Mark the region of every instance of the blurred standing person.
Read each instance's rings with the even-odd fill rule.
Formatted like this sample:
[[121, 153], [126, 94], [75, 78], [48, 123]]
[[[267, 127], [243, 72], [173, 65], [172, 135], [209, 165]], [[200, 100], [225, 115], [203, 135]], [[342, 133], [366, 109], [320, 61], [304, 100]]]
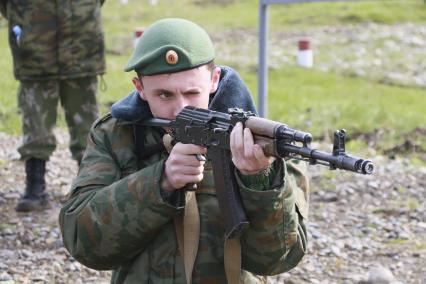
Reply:
[[22, 117], [23, 144], [17, 149], [25, 163], [26, 177], [26, 188], [16, 207], [16, 211], [25, 212], [44, 209], [48, 204], [45, 179], [46, 163], [56, 146], [53, 130], [56, 124], [58, 101], [64, 109], [70, 137], [69, 148], [74, 159], [80, 163], [86, 144], [86, 137], [92, 123], [99, 116], [96, 95], [98, 86], [97, 75], [105, 74], [104, 41], [101, 19], [101, 7], [104, 1], [82, 0], [77, 1], [55, 0], [36, 0], [32, 1], [0, 0], [0, 11], [9, 23], [9, 42], [13, 58], [14, 76], [19, 81], [18, 102]]

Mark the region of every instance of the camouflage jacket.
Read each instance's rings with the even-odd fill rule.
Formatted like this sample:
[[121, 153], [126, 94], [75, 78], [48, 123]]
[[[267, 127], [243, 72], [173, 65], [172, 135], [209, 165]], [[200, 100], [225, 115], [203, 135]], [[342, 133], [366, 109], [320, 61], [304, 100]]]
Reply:
[[[95, 124], [90, 134], [87, 147], [78, 176], [73, 184], [70, 198], [63, 207], [60, 214], [60, 223], [65, 246], [74, 258], [88, 267], [99, 270], [114, 269], [112, 283], [185, 283], [186, 279], [173, 224], [173, 219], [182, 213], [183, 207], [176, 207], [162, 197], [159, 185], [167, 153], [161, 152], [138, 162], [133, 137], [133, 126], [127, 122], [107, 116]], [[241, 276], [244, 283], [264, 283], [258, 275], [271, 275], [285, 272], [292, 268], [300, 261], [306, 250], [306, 232], [303, 218], [295, 206], [296, 191], [302, 191], [296, 185], [295, 176], [287, 173], [283, 162], [276, 162], [274, 179], [269, 182], [271, 188], [263, 188], [252, 182], [246, 182], [237, 174], [238, 183], [250, 225], [241, 238], [242, 264]], [[193, 272], [193, 283], [226, 283], [223, 260], [224, 230], [214, 188], [211, 168], [206, 164], [204, 178], [197, 192], [197, 198], [200, 215], [200, 233], [199, 248]], [[162, 143], [161, 132], [148, 127], [144, 129], [146, 148]]]
[[[0, 10], [9, 22], [9, 43], [12, 51], [15, 77], [20, 80], [66, 79], [103, 74], [105, 70], [104, 49], [104, 37], [101, 22], [101, 0], [81, 0], [77, 1], [53, 0], [35, 0], [31, 1], [13, 0], [0, 0]], [[21, 33], [19, 38], [14, 31], [21, 28]]]
[[[77, 177], [73, 183], [69, 199], [64, 205], [60, 213], [60, 225], [65, 246], [73, 257], [88, 267], [101, 270], [113, 269], [112, 283], [186, 283], [183, 261], [180, 253], [173, 220], [183, 212], [186, 203], [176, 203], [170, 198], [163, 196], [160, 189], [160, 181], [168, 154], [164, 151], [153, 151], [162, 141], [163, 130], [149, 127], [137, 128], [131, 120], [149, 114], [149, 110], [135, 92], [113, 106], [114, 117], [108, 115], [96, 121], [89, 134], [87, 148]], [[272, 166], [270, 175], [241, 176], [236, 170], [235, 174], [250, 225], [241, 238], [241, 249], [242, 263], [241, 278], [243, 283], [264, 283], [265, 279], [260, 275], [272, 275], [287, 271], [297, 265], [306, 252], [307, 244], [305, 222], [307, 215], [307, 206], [302, 189], [298, 185], [303, 185], [301, 172], [279, 158]], [[192, 283], [226, 283], [224, 264], [224, 227], [216, 196], [211, 165], [206, 163], [203, 181], [199, 184], [196, 194], [200, 219], [200, 234], [198, 250], [192, 275]], [[209, 108], [222, 111], [228, 106], [255, 110], [249, 92], [235, 71], [223, 66], [218, 91], [212, 96]], [[135, 136], [141, 138], [142, 144], [136, 142]], [[150, 151], [153, 155], [143, 155]]]

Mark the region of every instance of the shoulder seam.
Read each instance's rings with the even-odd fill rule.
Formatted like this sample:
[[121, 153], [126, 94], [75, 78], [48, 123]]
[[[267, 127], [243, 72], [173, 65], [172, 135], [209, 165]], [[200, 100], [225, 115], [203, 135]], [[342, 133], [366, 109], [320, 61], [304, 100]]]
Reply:
[[96, 128], [97, 127], [104, 122], [110, 119], [111, 117], [112, 119], [112, 115], [111, 113], [107, 113], [107, 114], [97, 119], [93, 124], [93, 128]]

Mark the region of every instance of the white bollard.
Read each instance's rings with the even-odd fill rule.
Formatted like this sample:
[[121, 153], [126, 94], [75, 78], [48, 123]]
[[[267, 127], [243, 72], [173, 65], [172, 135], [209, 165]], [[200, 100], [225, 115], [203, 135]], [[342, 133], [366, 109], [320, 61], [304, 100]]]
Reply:
[[139, 27], [135, 29], [134, 34], [134, 40], [133, 45], [134, 43], [134, 48], [136, 48], [138, 42], [140, 37], [141, 37], [143, 33], [145, 28], [141, 27]]
[[312, 68], [313, 66], [313, 52], [310, 45], [310, 41], [307, 39], [300, 39], [298, 43], [297, 63], [299, 66], [307, 68]]

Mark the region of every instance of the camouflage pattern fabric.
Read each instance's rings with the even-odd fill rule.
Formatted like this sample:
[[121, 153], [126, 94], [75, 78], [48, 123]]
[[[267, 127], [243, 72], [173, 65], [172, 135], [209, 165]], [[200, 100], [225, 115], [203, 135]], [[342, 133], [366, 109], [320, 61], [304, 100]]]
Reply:
[[65, 116], [70, 135], [70, 150], [74, 159], [81, 160], [84, 151], [86, 146], [86, 138], [92, 123], [98, 118], [98, 107], [96, 101], [96, 95], [98, 83], [96, 76], [83, 78], [66, 80], [20, 81], [18, 95], [19, 107], [22, 113], [23, 131], [23, 144], [18, 150], [23, 159], [36, 158], [44, 160], [48, 160], [56, 145], [53, 129], [56, 123], [58, 102], [60, 102], [65, 112]]
[[[65, 247], [76, 260], [91, 268], [101, 270], [114, 270], [111, 283], [186, 283], [183, 262], [179, 249], [173, 224], [173, 219], [183, 212], [183, 207], [175, 207], [161, 196], [160, 181], [167, 152], [157, 153], [144, 160], [138, 162], [131, 123], [116, 119], [107, 115], [94, 124], [89, 135], [87, 148], [77, 177], [73, 184], [68, 201], [64, 205], [60, 213], [60, 224]], [[271, 275], [288, 271], [299, 263], [306, 251], [307, 244], [305, 221], [296, 206], [295, 200], [296, 192], [302, 190], [293, 182], [288, 182], [285, 164], [281, 159], [274, 163], [274, 174], [268, 188], [258, 184], [249, 184], [237, 176], [238, 183], [250, 225], [241, 238], [242, 262], [241, 283], [266, 283], [266, 279], [261, 275]], [[197, 200], [200, 217], [200, 233], [199, 248], [192, 275], [193, 283], [226, 283], [223, 259], [224, 229], [215, 192], [211, 167], [206, 163], [203, 181], [198, 185]], [[162, 133], [157, 129], [146, 127], [144, 133], [146, 148], [162, 143]]]
[[[15, 0], [1, 1], [1, 9], [9, 23], [9, 43], [12, 51], [14, 66], [14, 75], [19, 80], [65, 79], [98, 75], [105, 73], [104, 46], [104, 39], [101, 23], [101, 2], [96, 0], [81, 0], [77, 1], [57, 0], [35, 0], [29, 1]], [[14, 26], [19, 26], [22, 32], [18, 40], [13, 31]]]

